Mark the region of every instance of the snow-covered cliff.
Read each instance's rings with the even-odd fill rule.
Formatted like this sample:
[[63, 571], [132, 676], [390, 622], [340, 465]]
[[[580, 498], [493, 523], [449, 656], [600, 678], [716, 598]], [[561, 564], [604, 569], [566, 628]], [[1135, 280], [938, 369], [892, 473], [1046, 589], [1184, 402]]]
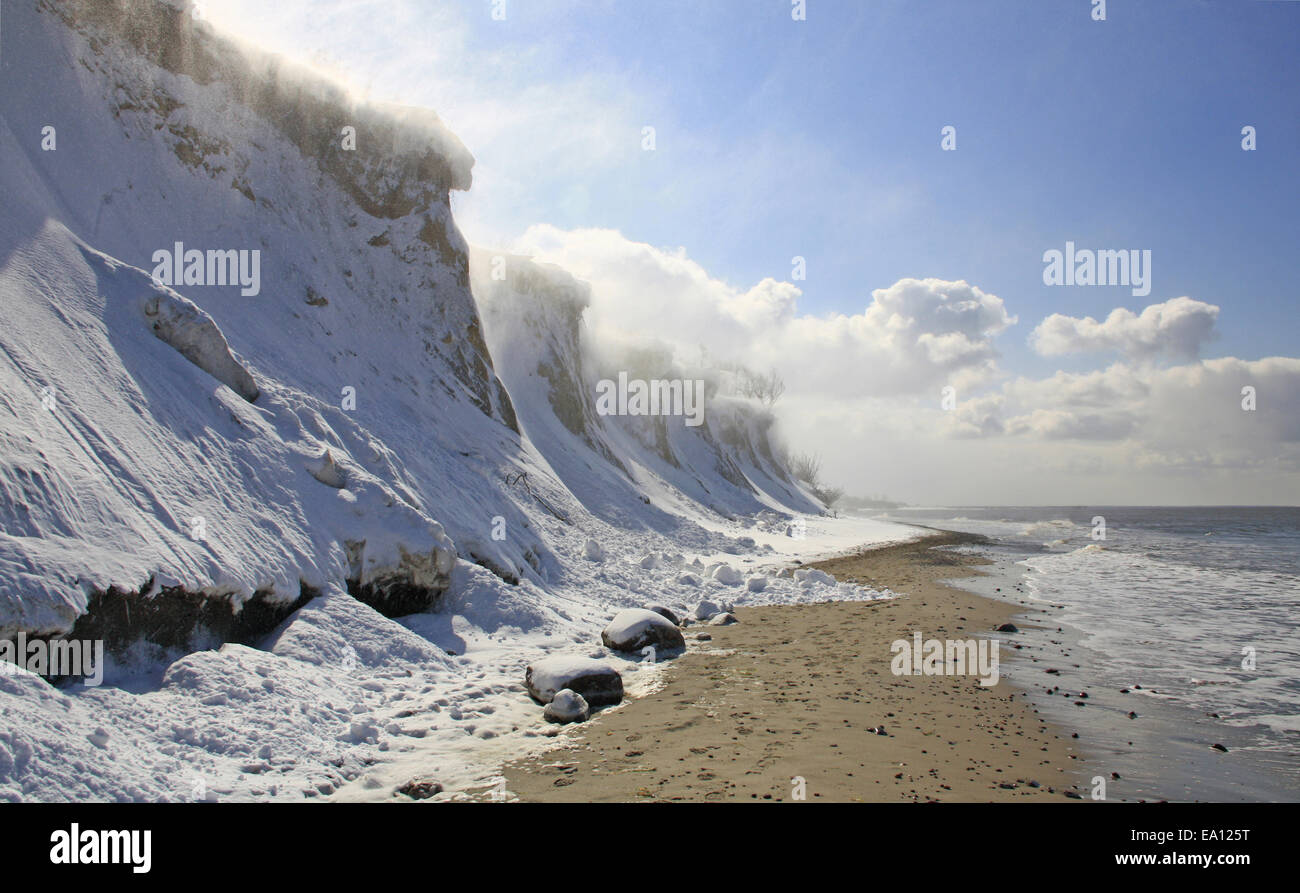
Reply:
[[[500, 511], [484, 475], [519, 452], [513, 409], [493, 371], [469, 286], [466, 247], [449, 214], [448, 189], [469, 187], [472, 158], [432, 113], [358, 106], [345, 92], [283, 62], [223, 39], [170, 3], [132, 1], [7, 3], [0, 110], [5, 206], [0, 287], [7, 323], [0, 334], [4, 446], [0, 453], [0, 569], [23, 588], [5, 590], [0, 631], [65, 632], [93, 591], [158, 582], [245, 599], [260, 591], [284, 602], [329, 580], [441, 590], [453, 557], [444, 527], [470, 536]], [[213, 251], [258, 252], [256, 295], [231, 273], [213, 285]], [[183, 276], [173, 282], [159, 252], [172, 253]], [[189, 320], [156, 316], [159, 300]], [[222, 355], [219, 369], [195, 359], [204, 352]], [[317, 472], [327, 456], [336, 480]]]
[[[482, 780], [495, 738], [522, 747], [541, 721], [518, 683], [528, 660], [559, 649], [591, 650], [610, 611], [657, 601], [684, 609], [702, 596], [788, 601], [861, 596], [859, 588], [776, 576], [786, 517], [821, 509], [774, 459], [770, 416], [749, 402], [718, 395], [711, 371], [682, 369], [651, 351], [617, 357], [590, 343], [582, 322], [586, 287], [560, 271], [508, 257], [504, 279], [482, 274], [450, 215], [449, 190], [470, 188], [472, 156], [430, 111], [367, 106], [306, 70], [212, 32], [179, 0], [5, 0], [0, 54], [0, 394], [0, 640], [29, 635], [104, 640], [112, 654], [104, 688], [62, 687], [6, 664], [0, 676], [0, 799], [300, 799], [305, 796], [386, 797], [414, 764], [438, 763], [448, 786]], [[675, 418], [601, 414], [595, 384], [620, 374], [705, 381], [702, 425]], [[835, 548], [906, 533], [870, 523], [840, 532]]]
[[[731, 519], [768, 510], [818, 512], [823, 508], [795, 483], [774, 454], [772, 414], [754, 402], [718, 393], [719, 370], [681, 367], [666, 350], [611, 348], [593, 344], [582, 317], [588, 305], [588, 286], [556, 267], [485, 250], [475, 250], [471, 267], [474, 289], [484, 315], [490, 348], [517, 409], [522, 431], [565, 485], [592, 511], [611, 520], [645, 519], [645, 512], [628, 513], [627, 508], [645, 501], [664, 515], [657, 523], [670, 525], [703, 509]], [[703, 382], [704, 403], [696, 426], [683, 415], [600, 414], [597, 397], [599, 381], [615, 382], [620, 374], [637, 381]]]

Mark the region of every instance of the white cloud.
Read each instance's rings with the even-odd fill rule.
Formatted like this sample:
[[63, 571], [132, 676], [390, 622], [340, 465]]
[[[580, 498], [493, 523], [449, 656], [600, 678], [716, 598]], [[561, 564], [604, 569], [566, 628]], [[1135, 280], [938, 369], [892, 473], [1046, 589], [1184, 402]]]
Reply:
[[1016, 321], [999, 298], [962, 281], [903, 279], [888, 288], [874, 290], [862, 313], [821, 317], [798, 314], [799, 288], [768, 278], [747, 289], [713, 278], [681, 248], [665, 249], [629, 240], [617, 231], [598, 229], [566, 231], [545, 224], [531, 227], [512, 247], [515, 252], [558, 265], [592, 285], [592, 303], [587, 322], [599, 341], [613, 341], [639, 336], [673, 344], [685, 356], [695, 356], [701, 343], [720, 362], [740, 362], [757, 369], [777, 368], [787, 383], [791, 400], [801, 394], [828, 393], [849, 399], [933, 390], [948, 383], [971, 384], [995, 373], [994, 337]]
[[[1277, 357], [1251, 361], [1228, 357], [1163, 368], [1142, 364], [1117, 363], [1105, 369], [1078, 374], [1059, 372], [1045, 379], [1017, 379], [1004, 384], [996, 408], [1006, 436], [1048, 441], [1068, 440], [1125, 442], [1143, 449], [1147, 465], [1254, 466], [1271, 462], [1294, 463], [1300, 455], [1300, 359]], [[1244, 410], [1242, 388], [1255, 388], [1256, 410]]]
[[1147, 360], [1166, 355], [1182, 359], [1195, 358], [1212, 333], [1220, 307], [1188, 298], [1178, 297], [1162, 303], [1147, 306], [1140, 315], [1124, 308], [1114, 309], [1103, 323], [1091, 317], [1077, 318], [1059, 314], [1050, 315], [1030, 335], [1030, 344], [1042, 356], [1056, 356], [1075, 353], [1115, 352], [1134, 360]]
[[[1196, 352], [1209, 334], [1219, 308], [1186, 298], [1169, 301], [1136, 314], [1117, 310], [1103, 323], [1054, 315], [1038, 328], [1051, 351], [1108, 349], [1120, 351], [1126, 358], [1100, 369], [1077, 373], [1060, 371], [1042, 378], [1007, 378], [997, 367], [996, 337], [1016, 322], [1001, 299], [963, 281], [908, 278], [872, 292], [861, 313], [815, 316], [799, 314], [800, 291], [794, 284], [767, 279], [747, 288], [716, 279], [681, 248], [657, 248], [602, 229], [566, 231], [544, 224], [530, 228], [511, 249], [564, 268], [593, 287], [587, 323], [598, 346], [641, 340], [668, 345], [687, 363], [696, 358], [702, 343], [716, 359], [780, 371], [789, 388], [775, 409], [793, 447], [822, 453], [827, 478], [860, 493], [885, 491], [903, 499], [963, 502], [1071, 503], [1079, 501], [1175, 503], [1295, 500], [1300, 489], [1300, 359], [1208, 359], [1160, 368], [1150, 359]], [[961, 398], [952, 412], [941, 409], [941, 387], [952, 384]], [[1241, 388], [1256, 387], [1258, 410], [1241, 409]]]
[[1005, 431], [1001, 415], [1005, 397], [1000, 394], [990, 394], [971, 399], [958, 404], [955, 410], [947, 414], [951, 422], [950, 435], [955, 438], [975, 438], [997, 436]]

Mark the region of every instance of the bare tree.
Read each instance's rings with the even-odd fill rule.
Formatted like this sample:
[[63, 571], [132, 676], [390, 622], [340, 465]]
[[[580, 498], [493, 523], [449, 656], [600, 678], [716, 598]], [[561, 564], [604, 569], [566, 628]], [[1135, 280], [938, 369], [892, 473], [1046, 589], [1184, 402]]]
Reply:
[[780, 377], [774, 368], [765, 379], [764, 393], [761, 398], [766, 406], [773, 406], [786, 390], [786, 386], [784, 382]]
[[842, 498], [845, 492], [843, 488], [835, 487], [826, 487], [815, 490], [815, 494], [828, 508], [832, 506]]
[[794, 478], [806, 484], [812, 491], [814, 496], [829, 508], [845, 496], [845, 491], [842, 487], [823, 486], [820, 476], [821, 470], [821, 458], [815, 453], [784, 453], [783, 456], [786, 466]]
[[736, 392], [741, 396], [758, 400], [766, 406], [771, 407], [785, 391], [786, 387], [784, 382], [774, 368], [768, 375], [756, 373], [745, 367], [740, 366], [735, 369], [736, 375]]
[[738, 395], [743, 397], [750, 398], [756, 397], [757, 385], [756, 387], [755, 377], [752, 372], [743, 366], [738, 366], [734, 370], [736, 376], [735, 383], [735, 390]]
[[795, 478], [807, 484], [815, 490], [819, 486], [820, 478], [821, 458], [813, 453], [791, 453], [789, 461], [789, 469]]

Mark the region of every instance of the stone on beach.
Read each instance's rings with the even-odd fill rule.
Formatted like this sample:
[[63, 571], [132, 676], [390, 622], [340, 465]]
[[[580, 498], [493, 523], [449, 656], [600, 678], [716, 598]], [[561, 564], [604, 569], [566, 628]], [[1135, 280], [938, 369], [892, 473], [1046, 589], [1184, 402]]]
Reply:
[[569, 689], [583, 696], [589, 706], [597, 706], [620, 703], [623, 695], [622, 679], [618, 671], [604, 662], [583, 656], [571, 655], [558, 655], [540, 659], [527, 667], [525, 685], [531, 695], [540, 703], [547, 704], [562, 690]]
[[428, 799], [443, 791], [443, 786], [439, 783], [429, 779], [420, 779], [416, 778], [409, 781], [397, 789], [397, 793], [403, 794], [415, 800]]
[[634, 652], [648, 646], [664, 649], [684, 648], [685, 641], [677, 625], [659, 613], [644, 609], [626, 609], [618, 613], [602, 633], [602, 640], [606, 647], [619, 651]]
[[589, 716], [589, 705], [582, 695], [570, 689], [563, 689], [556, 693], [553, 699], [546, 706], [544, 712], [544, 718], [549, 722], [562, 724], [585, 721]]
[[705, 599], [700, 601], [695, 608], [692, 613], [693, 618], [697, 620], [707, 620], [716, 614], [721, 612], [722, 608], [716, 603], [710, 600]]
[[677, 614], [667, 607], [661, 604], [655, 603], [646, 605], [646, 609], [661, 615], [670, 621], [675, 625], [680, 626], [682, 621]]

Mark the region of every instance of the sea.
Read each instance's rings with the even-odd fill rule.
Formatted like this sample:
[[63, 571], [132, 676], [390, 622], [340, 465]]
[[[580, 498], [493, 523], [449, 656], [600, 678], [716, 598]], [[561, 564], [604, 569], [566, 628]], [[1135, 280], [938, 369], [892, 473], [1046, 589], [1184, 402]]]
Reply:
[[954, 585], [1025, 607], [1020, 633], [1004, 635], [1004, 674], [1028, 693], [1043, 714], [1077, 735], [1084, 776], [1109, 800], [1232, 801], [1300, 801], [1300, 507], [1169, 507], [1063, 506], [1059, 507], [937, 507], [892, 509], [883, 519], [984, 535], [989, 545], [956, 548], [976, 552], [991, 561], [984, 576], [953, 580]]

